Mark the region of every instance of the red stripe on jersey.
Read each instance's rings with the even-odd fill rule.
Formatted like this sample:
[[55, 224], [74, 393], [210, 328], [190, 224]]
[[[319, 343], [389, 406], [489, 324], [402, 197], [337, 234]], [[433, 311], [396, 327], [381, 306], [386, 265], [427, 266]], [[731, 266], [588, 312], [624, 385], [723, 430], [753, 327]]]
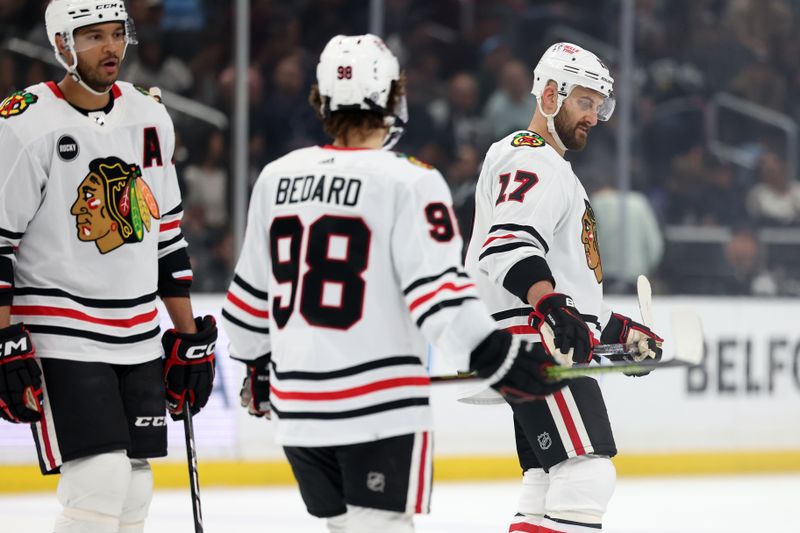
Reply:
[[128, 328], [143, 324], [154, 320], [158, 314], [157, 309], [128, 318], [122, 319], [111, 319], [95, 317], [86, 314], [82, 312], [70, 309], [46, 306], [30, 306], [20, 305], [11, 307], [11, 313], [16, 315], [39, 316], [51, 316], [69, 318], [91, 323], [108, 326]]
[[401, 378], [394, 378], [383, 380], [352, 388], [336, 391], [313, 392], [291, 391], [283, 391], [271, 385], [271, 392], [278, 398], [284, 400], [294, 400], [317, 401], [345, 399], [367, 394], [374, 392], [393, 388], [409, 386], [426, 386], [430, 385], [430, 379], [427, 377], [405, 377]]
[[414, 312], [414, 309], [423, 304], [435, 296], [440, 292], [445, 290], [449, 290], [453, 292], [457, 292], [475, 286], [474, 283], [469, 283], [464, 285], [458, 286], [451, 282], [446, 282], [437, 289], [421, 296], [412, 302], [409, 307], [410, 311]]
[[516, 237], [516, 235], [510, 234], [506, 234], [506, 235], [491, 237], [485, 241], [482, 247], [486, 246], [495, 240], [503, 239], [512, 238]]
[[269, 318], [269, 312], [265, 310], [260, 310], [256, 308], [251, 306], [236, 296], [229, 292], [227, 295], [226, 299], [231, 302], [239, 308], [248, 313], [256, 317], [261, 318]]
[[420, 466], [418, 476], [417, 498], [416, 499], [415, 513], [420, 514], [423, 512], [422, 507], [425, 487], [426, 471], [425, 471], [428, 448], [428, 432], [422, 432], [422, 439], [420, 461]]
[[512, 334], [538, 334], [539, 332], [537, 329], [530, 326], [522, 325], [516, 326], [511, 326], [504, 328], [504, 331], [508, 332]]
[[46, 81], [46, 86], [52, 91], [57, 98], [64, 100], [65, 98], [62, 92], [58, 86], [54, 81], [48, 81], [47, 83]]
[[171, 230], [176, 228], [180, 226], [181, 222], [180, 218], [177, 220], [165, 223], [160, 225], [160, 232], [163, 232]]
[[575, 425], [574, 421], [564, 398], [562, 390], [553, 394], [563, 419], [572, 443], [577, 455], [583, 455], [586, 453]]
[[509, 533], [515, 532], [534, 533], [539, 533], [542, 531], [538, 525], [526, 523], [512, 523], [509, 529]]
[[180, 276], [182, 277], [177, 277], [173, 279], [180, 280], [189, 281], [193, 280], [193, 277], [191, 276]]
[[122, 95], [121, 89], [120, 89], [116, 83], [112, 86], [112, 91], [111, 89], [112, 94], [115, 99], [121, 97]]
[[40, 409], [40, 426], [42, 435], [43, 445], [46, 457], [49, 464], [49, 471], [58, 468], [53, 454], [52, 447], [49, 436], [47, 422], [44, 409]]
[[539, 526], [539, 530], [538, 528], [537, 533], [565, 533], [562, 531], [556, 530], [543, 526]]
[[362, 147], [352, 147], [336, 146], [329, 144], [322, 146], [321, 148], [329, 150], [350, 151], [366, 150], [370, 150], [372, 148]]

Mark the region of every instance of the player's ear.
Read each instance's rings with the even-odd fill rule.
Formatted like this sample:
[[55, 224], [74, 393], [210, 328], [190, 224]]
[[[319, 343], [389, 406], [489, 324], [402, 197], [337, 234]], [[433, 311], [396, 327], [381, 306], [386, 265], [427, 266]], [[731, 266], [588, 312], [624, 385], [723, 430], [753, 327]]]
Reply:
[[64, 58], [68, 64], [72, 64], [72, 53], [67, 48], [64, 40], [60, 33], [55, 36], [55, 40], [58, 51]]
[[542, 102], [541, 104], [544, 112], [549, 114], [555, 111], [556, 108], [558, 95], [557, 90], [557, 86], [556, 81], [550, 80], [545, 87], [542, 93]]

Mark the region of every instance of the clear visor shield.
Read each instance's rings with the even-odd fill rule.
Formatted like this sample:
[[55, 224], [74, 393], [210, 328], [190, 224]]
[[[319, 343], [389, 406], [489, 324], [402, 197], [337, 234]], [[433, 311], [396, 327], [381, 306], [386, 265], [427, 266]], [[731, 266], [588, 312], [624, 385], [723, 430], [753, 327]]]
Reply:
[[584, 113], [595, 113], [599, 121], [608, 121], [611, 117], [615, 108], [616, 101], [614, 96], [600, 96], [598, 92], [594, 98], [586, 95], [578, 97], [573, 93], [572, 95], [579, 110]]
[[75, 52], [80, 53], [102, 46], [112, 46], [134, 44], [138, 44], [135, 28], [132, 20], [128, 19], [125, 23], [121, 23], [115, 26], [106, 26], [102, 24], [98, 24], [82, 28], [76, 29], [73, 35], [73, 43], [67, 43]]

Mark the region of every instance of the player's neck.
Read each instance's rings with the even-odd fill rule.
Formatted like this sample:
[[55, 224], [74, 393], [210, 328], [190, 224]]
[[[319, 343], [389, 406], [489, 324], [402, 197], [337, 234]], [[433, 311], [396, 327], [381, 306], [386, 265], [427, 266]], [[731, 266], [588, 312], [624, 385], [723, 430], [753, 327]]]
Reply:
[[566, 152], [559, 147], [549, 130], [547, 126], [546, 120], [541, 114], [537, 112], [532, 119], [528, 127], [529, 131], [533, 131], [540, 135], [546, 142], [552, 148], [563, 158]]
[[109, 98], [111, 98], [110, 91], [101, 95], [95, 95], [88, 91], [77, 82], [70, 76], [70, 75], [66, 75], [58, 84], [59, 88], [67, 101], [74, 106], [86, 110], [99, 110], [105, 108], [109, 103]]
[[384, 128], [370, 130], [352, 131], [346, 136], [337, 136], [332, 145], [338, 147], [359, 148], [378, 149], [382, 148], [386, 133]]

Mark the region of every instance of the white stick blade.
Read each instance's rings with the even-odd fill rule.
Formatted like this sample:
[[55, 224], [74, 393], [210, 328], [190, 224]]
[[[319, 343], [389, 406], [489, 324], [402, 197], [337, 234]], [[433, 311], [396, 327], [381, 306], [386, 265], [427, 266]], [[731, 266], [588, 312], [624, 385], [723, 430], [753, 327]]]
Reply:
[[676, 308], [671, 315], [672, 332], [675, 345], [675, 359], [679, 359], [689, 364], [699, 364], [703, 358], [703, 338], [702, 325], [699, 317], [693, 310], [686, 308]]
[[638, 301], [643, 324], [652, 329], [654, 325], [652, 310], [652, 291], [650, 283], [647, 277], [643, 275], [639, 275], [637, 279], [637, 289]]

